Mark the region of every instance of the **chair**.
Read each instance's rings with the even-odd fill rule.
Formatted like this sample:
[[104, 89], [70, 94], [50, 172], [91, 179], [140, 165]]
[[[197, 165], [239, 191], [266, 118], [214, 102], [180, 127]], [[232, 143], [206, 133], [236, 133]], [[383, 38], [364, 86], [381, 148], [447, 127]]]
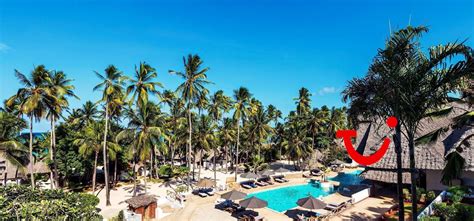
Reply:
[[246, 189], [252, 189], [252, 186], [249, 185], [245, 183], [242, 183], [241, 186]]

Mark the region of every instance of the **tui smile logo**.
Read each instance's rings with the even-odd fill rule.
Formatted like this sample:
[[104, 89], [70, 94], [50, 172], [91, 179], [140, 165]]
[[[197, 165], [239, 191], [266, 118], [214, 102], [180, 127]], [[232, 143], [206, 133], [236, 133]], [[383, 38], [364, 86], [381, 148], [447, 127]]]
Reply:
[[[369, 156], [365, 156], [357, 152], [353, 146], [351, 142], [351, 138], [357, 137], [357, 130], [339, 130], [335, 133], [337, 138], [342, 138], [347, 151], [350, 157], [355, 161], [360, 164], [365, 165], [370, 165], [375, 163], [379, 161], [385, 154], [391, 142], [390, 138], [386, 137], [384, 139], [382, 145], [376, 152]], [[387, 126], [392, 129], [397, 126], [398, 122], [397, 118], [391, 116], [386, 121]]]

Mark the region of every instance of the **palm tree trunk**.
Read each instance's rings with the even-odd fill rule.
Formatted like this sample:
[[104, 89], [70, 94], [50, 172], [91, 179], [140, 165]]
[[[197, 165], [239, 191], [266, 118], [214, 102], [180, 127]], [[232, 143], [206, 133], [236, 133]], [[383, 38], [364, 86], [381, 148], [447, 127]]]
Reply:
[[235, 182], [237, 182], [237, 170], [239, 162], [239, 153], [240, 137], [240, 119], [238, 119], [237, 122], [237, 138], [236, 151], [235, 168], [234, 167], [235, 171]]
[[[50, 154], [49, 153], [51, 162], [55, 161], [53, 159], [54, 152], [53, 149], [53, 117], [51, 117], [50, 124], [51, 129], [50, 136], [50, 146], [49, 150]], [[54, 170], [50, 170], [50, 188], [53, 189], [54, 189]]]
[[94, 166], [93, 170], [92, 185], [92, 192], [94, 193], [96, 189], [96, 172], [98, 157], [99, 152], [97, 150], [95, 153]]
[[55, 188], [59, 188], [59, 179], [58, 175], [57, 164], [55, 156], [56, 143], [56, 139], [55, 126], [56, 120], [54, 116], [53, 115], [52, 122], [52, 141], [51, 156], [53, 164], [53, 166], [54, 174], [53, 172], [54, 184]]
[[228, 162], [228, 148], [226, 144], [224, 147], [225, 161], [224, 166], [225, 164], [225, 170], [227, 174], [228, 171], [228, 164], [227, 166]]
[[[199, 181], [201, 176], [201, 169], [203, 165], [202, 159], [202, 155], [203, 149], [201, 149], [199, 153], [200, 157], [199, 166], [198, 172], [198, 176], [197, 180]], [[196, 154], [194, 155], [196, 156]], [[194, 158], [196, 159], [196, 157]]]
[[[404, 211], [403, 187], [402, 168], [402, 159], [401, 138], [401, 125], [399, 124], [395, 127], [396, 133], [393, 138], [394, 140], [395, 150], [396, 154], [397, 170], [397, 188], [399, 208], [399, 214], [405, 214]], [[404, 221], [404, 216], [399, 216], [399, 221]]]
[[132, 156], [133, 170], [132, 168], [133, 172], [133, 196], [136, 196], [137, 185], [136, 184], [137, 179], [136, 176], [136, 148], [134, 143], [132, 150]]
[[106, 206], [110, 206], [111, 205], [110, 200], [110, 193], [109, 184], [108, 180], [109, 180], [108, 174], [107, 159], [107, 143], [108, 123], [109, 118], [108, 109], [108, 102], [106, 103], [105, 122], [105, 130], [104, 134], [103, 151], [104, 172], [105, 179], [106, 197]]
[[7, 184], [7, 173], [5, 170], [4, 174], [3, 185], [6, 186]]
[[216, 164], [216, 159], [217, 151], [214, 145], [214, 149], [213, 152], [214, 152], [213, 156], [214, 154], [213, 158], [213, 162], [214, 178], [214, 187], [217, 187], [217, 179]]
[[408, 132], [408, 137], [410, 161], [411, 184], [411, 189], [412, 209], [412, 220], [415, 221], [417, 220], [417, 203], [418, 201], [416, 191], [416, 176], [417, 170], [415, 164], [415, 153], [414, 138], [414, 134], [410, 132]]
[[[189, 170], [191, 167], [191, 161], [192, 137], [192, 124], [190, 108], [189, 103], [188, 104], [188, 123], [189, 129], [188, 127], [189, 133], [188, 141], [187, 156], [187, 163]], [[191, 184], [190, 175], [188, 171], [188, 191]], [[193, 176], [194, 178], [194, 174], [193, 172]], [[190, 169], [189, 171], [191, 171]], [[194, 171], [194, 168], [193, 169]]]
[[30, 122], [29, 147], [29, 162], [30, 160], [29, 169], [31, 179], [31, 183], [32, 189], [35, 189], [35, 181], [33, 167], [34, 163], [33, 152], [33, 115], [31, 112], [30, 117]]
[[117, 180], [117, 163], [118, 165], [117, 160], [118, 162], [117, 155], [114, 161], [114, 187], [116, 186]]

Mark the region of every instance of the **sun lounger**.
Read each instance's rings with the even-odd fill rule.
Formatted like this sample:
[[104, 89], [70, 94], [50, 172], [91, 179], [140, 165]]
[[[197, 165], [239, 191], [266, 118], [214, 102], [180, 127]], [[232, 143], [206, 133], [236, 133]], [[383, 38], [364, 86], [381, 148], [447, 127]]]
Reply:
[[253, 188], [257, 188], [257, 185], [256, 184], [252, 182], [253, 183], [249, 183], [249, 187], [250, 186]]
[[202, 197], [207, 197], [208, 195], [206, 193], [202, 192], [198, 192], [197, 194]]
[[252, 189], [252, 186], [248, 185], [250, 184], [244, 183], [246, 184], [242, 183], [241, 186], [246, 189]]
[[269, 185], [273, 185], [274, 183], [269, 179], [268, 178], [265, 182]]
[[279, 178], [274, 178], [275, 181], [279, 183], [284, 183], [285, 181]]
[[205, 191], [204, 192], [204, 193], [210, 196], [213, 196], [215, 193], [214, 189], [209, 189]]
[[267, 186], [268, 184], [260, 181], [256, 181], [255, 184], [259, 186]]

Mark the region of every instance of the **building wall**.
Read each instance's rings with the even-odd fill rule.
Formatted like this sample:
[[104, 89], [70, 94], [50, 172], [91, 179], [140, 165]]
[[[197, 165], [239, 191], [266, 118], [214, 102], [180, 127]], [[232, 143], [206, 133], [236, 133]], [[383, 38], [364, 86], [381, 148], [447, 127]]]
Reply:
[[[426, 176], [426, 180], [427, 190], [444, 190], [448, 187], [442, 184], [441, 185], [442, 171], [440, 170], [425, 170]], [[471, 178], [471, 180], [474, 176], [474, 172], [470, 171], [464, 171], [462, 175], [462, 178]]]

